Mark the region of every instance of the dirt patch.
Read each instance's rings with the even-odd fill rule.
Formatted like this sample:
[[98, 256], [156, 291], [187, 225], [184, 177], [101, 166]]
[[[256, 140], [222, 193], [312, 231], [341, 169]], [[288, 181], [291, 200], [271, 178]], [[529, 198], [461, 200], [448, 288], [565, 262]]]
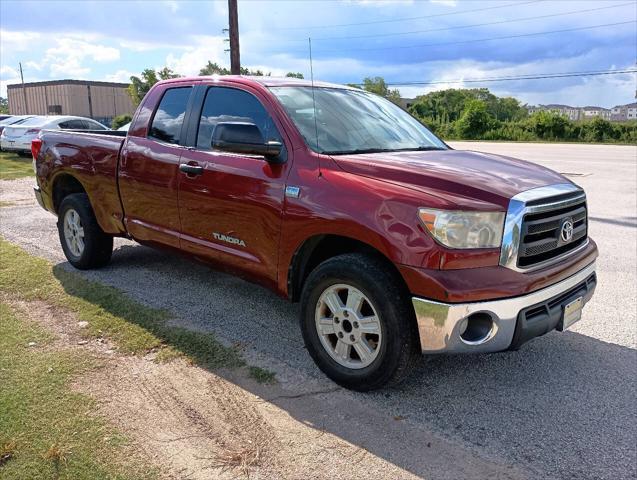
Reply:
[[[345, 477], [353, 479], [374, 476], [393, 478], [417, 478], [406, 471], [338, 437], [297, 420], [284, 410], [239, 386], [253, 381], [243, 372], [211, 372], [193, 365], [181, 358], [168, 363], [156, 363], [152, 355], [141, 357], [121, 355], [107, 339], [84, 339], [83, 326], [71, 312], [38, 301], [28, 302], [7, 299], [10, 303], [55, 334], [56, 340], [46, 348], [67, 349], [83, 349], [100, 360], [100, 367], [76, 379], [72, 387], [97, 399], [97, 413], [107, 417], [130, 439], [141, 454], [164, 471], [168, 477], [181, 479], [244, 478], [316, 479]], [[268, 395], [283, 395], [278, 386], [268, 386]]]

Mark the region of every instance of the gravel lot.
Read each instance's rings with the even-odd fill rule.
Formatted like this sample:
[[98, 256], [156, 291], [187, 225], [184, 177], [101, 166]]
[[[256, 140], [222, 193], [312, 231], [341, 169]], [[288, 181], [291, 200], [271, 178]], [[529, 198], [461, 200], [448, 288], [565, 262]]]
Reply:
[[[297, 323], [298, 309], [263, 289], [182, 259], [120, 239], [110, 267], [83, 274], [87, 277], [119, 288], [146, 304], [171, 309], [188, 328], [213, 331], [225, 341], [242, 344], [250, 362], [275, 371], [282, 387], [291, 394], [269, 399], [296, 418], [329, 431], [417, 475], [435, 478], [500, 477], [603, 479], [634, 478], [637, 473], [636, 357], [637, 213], [637, 147], [623, 146], [452, 142], [455, 148], [499, 153], [537, 162], [566, 174], [587, 190], [590, 207], [590, 232], [599, 245], [598, 288], [581, 321], [566, 333], [553, 332], [515, 352], [476, 356], [444, 356], [423, 358], [415, 374], [401, 388], [362, 395], [344, 391], [323, 378], [304, 350]], [[54, 217], [40, 209], [31, 198], [31, 179], [0, 183], [0, 199], [13, 205], [0, 209], [0, 233], [7, 239], [68, 269], [57, 238]]]

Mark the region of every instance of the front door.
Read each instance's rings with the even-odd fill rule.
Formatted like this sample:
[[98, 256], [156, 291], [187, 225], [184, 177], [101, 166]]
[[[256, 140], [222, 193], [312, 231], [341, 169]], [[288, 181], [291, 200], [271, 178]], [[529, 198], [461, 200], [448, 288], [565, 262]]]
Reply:
[[182, 228], [181, 247], [185, 250], [241, 274], [275, 283], [276, 279], [279, 239], [286, 178], [290, 162], [281, 165], [269, 164], [263, 156], [231, 153], [212, 150], [212, 134], [216, 124], [225, 121], [242, 121], [256, 123], [266, 140], [278, 140], [285, 144], [274, 122], [261, 101], [253, 94], [245, 90], [219, 86], [207, 87], [196, 134], [196, 145], [182, 154], [181, 164], [195, 167], [199, 172], [195, 173], [181, 172], [179, 179], [179, 205]]
[[184, 118], [192, 87], [168, 88], [164, 93], [158, 107], [154, 113], [148, 131], [142, 136], [133, 134], [128, 137], [122, 152], [119, 175], [119, 186], [125, 214], [126, 229], [136, 240], [158, 243], [178, 248], [180, 227], [178, 197], [179, 164], [183, 148], [179, 143], [183, 143], [182, 133]]

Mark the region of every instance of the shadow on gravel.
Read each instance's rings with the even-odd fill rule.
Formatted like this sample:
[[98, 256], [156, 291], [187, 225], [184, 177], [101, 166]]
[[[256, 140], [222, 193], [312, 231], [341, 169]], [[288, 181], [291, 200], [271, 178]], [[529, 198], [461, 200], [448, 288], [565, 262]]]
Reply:
[[[285, 389], [233, 378], [232, 372], [215, 371], [281, 408], [300, 421], [329, 432], [419, 476], [438, 478], [486, 478], [552, 477], [566, 479], [633, 478], [635, 474], [636, 413], [635, 408], [637, 351], [571, 332], [552, 333], [526, 344], [520, 351], [478, 356], [443, 356], [423, 358], [413, 375], [398, 388], [365, 394], [346, 392], [323, 378], [306, 354], [298, 327], [297, 308], [264, 289], [183, 259], [139, 246], [124, 246], [116, 250], [111, 266], [98, 271], [80, 272], [87, 278], [119, 288], [146, 305], [171, 310], [185, 328], [210, 332], [245, 346], [246, 350], [286, 367]], [[442, 438], [479, 449], [480, 457], [471, 455], [461, 448], [452, 449]], [[53, 270], [68, 269], [68, 264], [58, 264]], [[504, 460], [515, 468], [497, 464]], [[297, 378], [288, 371], [303, 372]]]

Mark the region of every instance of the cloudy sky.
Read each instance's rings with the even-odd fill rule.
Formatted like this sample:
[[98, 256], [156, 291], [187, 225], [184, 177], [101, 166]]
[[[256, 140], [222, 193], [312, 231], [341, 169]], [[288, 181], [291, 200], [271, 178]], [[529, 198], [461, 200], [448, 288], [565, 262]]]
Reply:
[[[635, 68], [637, 53], [637, 0], [516, 0], [292, 1], [238, 0], [242, 65], [279, 75], [288, 71], [301, 72], [309, 78], [308, 37], [312, 38], [315, 78], [342, 83], [357, 83], [367, 76], [382, 76], [389, 82], [441, 82], [434, 85], [400, 86], [402, 96], [412, 97], [437, 88], [486, 86], [499, 95], [512, 95], [529, 104], [550, 103], [611, 106], [635, 101], [637, 74], [481, 83], [471, 83], [466, 80], [511, 76]], [[6, 85], [19, 82], [18, 62], [22, 62], [26, 82], [64, 78], [125, 81], [145, 68], [160, 68], [166, 65], [182, 75], [195, 75], [208, 60], [228, 66], [229, 59], [222, 31], [227, 25], [227, 1], [33, 1], [1, 0], [0, 5], [0, 96], [6, 96]]]

